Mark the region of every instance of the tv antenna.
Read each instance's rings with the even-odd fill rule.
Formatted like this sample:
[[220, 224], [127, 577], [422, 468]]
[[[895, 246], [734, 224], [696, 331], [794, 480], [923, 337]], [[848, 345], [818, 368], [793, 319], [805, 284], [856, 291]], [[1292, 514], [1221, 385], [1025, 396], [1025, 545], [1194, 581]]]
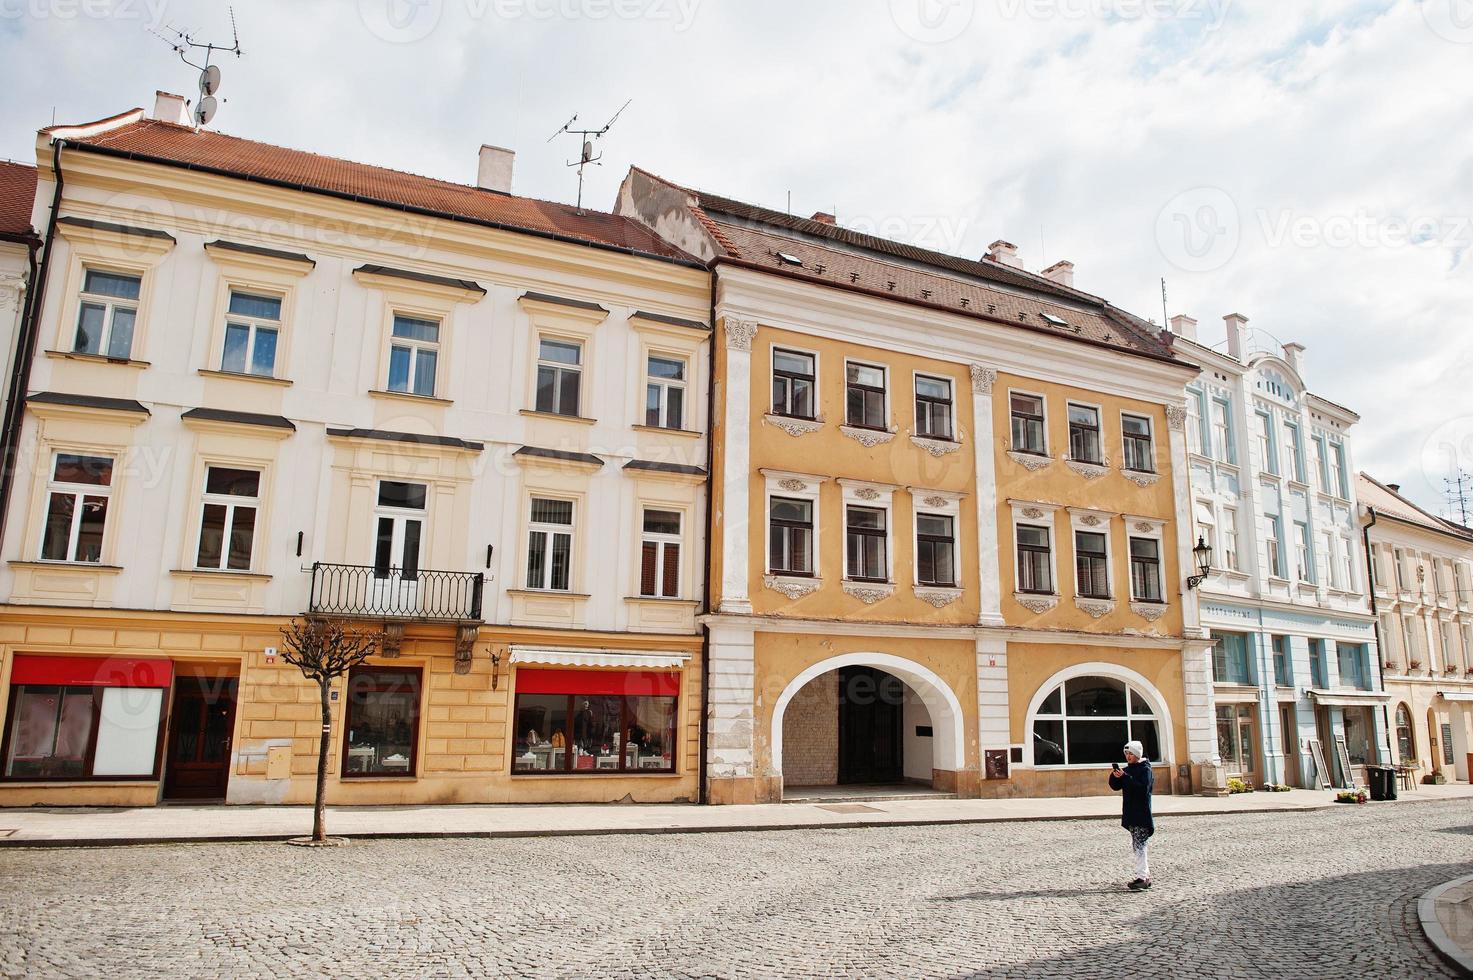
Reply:
[[1469, 526], [1470, 509], [1473, 505], [1469, 498], [1473, 493], [1473, 474], [1461, 469], [1454, 469], [1454, 477], [1444, 478], [1445, 494], [1450, 516], [1457, 513], [1459, 523], [1465, 526]]
[[633, 102], [631, 98], [599, 129], [572, 129], [579, 117], [576, 113], [548, 139], [549, 144], [558, 137], [564, 135], [575, 135], [582, 138], [582, 146], [579, 160], [568, 162], [567, 166], [577, 168], [578, 180], [577, 209], [581, 210], [581, 200], [583, 188], [585, 168], [589, 165], [601, 165], [602, 154], [595, 155], [593, 142], [604, 136], [627, 107]]
[[[193, 31], [183, 30], [170, 26], [166, 28], [170, 36], [155, 30], [151, 31], [171, 47], [184, 63], [200, 71], [198, 86], [199, 95], [193, 106], [191, 116], [196, 130], [211, 121], [218, 110], [219, 102], [215, 97], [221, 82], [221, 70], [210, 62], [216, 52], [233, 53], [238, 59], [242, 53], [239, 43], [233, 8], [228, 7], [232, 32], [232, 42], [230, 46], [198, 41]], [[200, 51], [204, 52], [201, 64], [191, 58], [200, 59]]]

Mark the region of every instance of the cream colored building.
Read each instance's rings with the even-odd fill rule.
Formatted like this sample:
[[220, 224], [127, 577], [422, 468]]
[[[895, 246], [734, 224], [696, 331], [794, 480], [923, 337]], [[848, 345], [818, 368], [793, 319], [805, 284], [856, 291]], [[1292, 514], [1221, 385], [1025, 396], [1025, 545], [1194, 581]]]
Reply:
[[1372, 557], [1372, 581], [1380, 635], [1385, 690], [1390, 697], [1387, 723], [1396, 764], [1416, 767], [1415, 775], [1425, 779], [1439, 772], [1447, 781], [1468, 781], [1473, 770], [1473, 530], [1428, 513], [1400, 494], [1400, 488], [1360, 473], [1356, 481], [1362, 522], [1367, 531]]
[[0, 548], [1, 805], [98, 803], [135, 805], [182, 797], [242, 803], [310, 801], [320, 728], [315, 689], [281, 658], [280, 625], [300, 613], [339, 616], [385, 635], [375, 658], [335, 690], [328, 799], [337, 803], [695, 800], [700, 793], [701, 642], [710, 331], [708, 270], [630, 219], [512, 196], [510, 152], [482, 147], [477, 186], [448, 183], [179, 126], [182, 100], [161, 94], [152, 119], [139, 110], [39, 134], [33, 225], [46, 229], [58, 182], [63, 190], [43, 265], [47, 292], [38, 316], [17, 471]]
[[842, 795], [856, 784], [916, 784], [961, 797], [1108, 793], [1104, 777], [1128, 737], [1142, 738], [1159, 767], [1159, 791], [1190, 790], [1213, 755], [1208, 650], [1186, 580], [1192, 569], [1183, 387], [1198, 369], [1176, 357], [1157, 329], [1074, 287], [1069, 262], [1030, 274], [1005, 241], [974, 262], [851, 232], [823, 213], [808, 220], [691, 190], [634, 169], [621, 188], [618, 209], [713, 264], [718, 335], [715, 357], [713, 496], [707, 764], [711, 801], [731, 803]]

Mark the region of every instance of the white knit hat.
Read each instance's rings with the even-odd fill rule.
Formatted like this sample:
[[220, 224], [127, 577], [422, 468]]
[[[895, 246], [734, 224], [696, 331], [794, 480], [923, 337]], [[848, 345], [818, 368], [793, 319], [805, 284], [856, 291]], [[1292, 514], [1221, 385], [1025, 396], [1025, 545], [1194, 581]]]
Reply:
[[1134, 755], [1139, 759], [1144, 759], [1144, 751], [1142, 743], [1138, 740], [1134, 740], [1129, 742], [1125, 745], [1123, 750], [1125, 753]]

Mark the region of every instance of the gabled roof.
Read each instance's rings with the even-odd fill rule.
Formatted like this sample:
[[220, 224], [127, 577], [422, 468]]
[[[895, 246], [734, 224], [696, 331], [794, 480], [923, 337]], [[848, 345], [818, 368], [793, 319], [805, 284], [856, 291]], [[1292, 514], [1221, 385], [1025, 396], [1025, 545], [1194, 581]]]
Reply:
[[51, 127], [42, 131], [66, 138], [68, 147], [284, 186], [405, 210], [633, 252], [655, 258], [695, 264], [695, 260], [629, 218], [531, 198], [519, 197], [390, 169], [267, 144], [224, 134], [136, 116], [134, 112], [83, 127]]
[[1473, 545], [1473, 530], [1430, 513], [1386, 485], [1364, 473], [1358, 473], [1357, 478], [1357, 499], [1362, 505], [1373, 509], [1379, 514], [1408, 523], [1419, 525], [1429, 530], [1461, 539], [1468, 544]]
[[31, 223], [32, 213], [37, 181], [37, 172], [34, 166], [7, 161], [0, 161], [0, 238], [13, 240], [34, 237], [35, 233]]
[[639, 168], [633, 169], [644, 177], [687, 195], [693, 216], [715, 243], [717, 264], [729, 262], [839, 288], [930, 307], [952, 313], [1117, 349], [1129, 353], [1180, 363], [1156, 326], [1114, 307], [1101, 298], [990, 259], [972, 260], [870, 235], [828, 223], [798, 217], [707, 192], [682, 187]]

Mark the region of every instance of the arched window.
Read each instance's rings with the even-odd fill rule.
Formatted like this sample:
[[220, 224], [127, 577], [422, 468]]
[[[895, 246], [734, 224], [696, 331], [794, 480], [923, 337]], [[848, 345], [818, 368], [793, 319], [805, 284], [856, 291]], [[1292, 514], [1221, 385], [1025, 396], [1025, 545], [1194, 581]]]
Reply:
[[1130, 740], [1142, 741], [1147, 760], [1159, 761], [1161, 757], [1157, 719], [1148, 701], [1132, 686], [1123, 681], [1099, 676], [1084, 676], [1066, 680], [1047, 694], [1034, 715], [1033, 726], [1034, 765], [1038, 766], [1093, 765], [1123, 761], [1122, 747]]
[[1417, 762], [1413, 724], [1407, 704], [1403, 703], [1396, 708], [1395, 725], [1399, 761], [1413, 763]]

